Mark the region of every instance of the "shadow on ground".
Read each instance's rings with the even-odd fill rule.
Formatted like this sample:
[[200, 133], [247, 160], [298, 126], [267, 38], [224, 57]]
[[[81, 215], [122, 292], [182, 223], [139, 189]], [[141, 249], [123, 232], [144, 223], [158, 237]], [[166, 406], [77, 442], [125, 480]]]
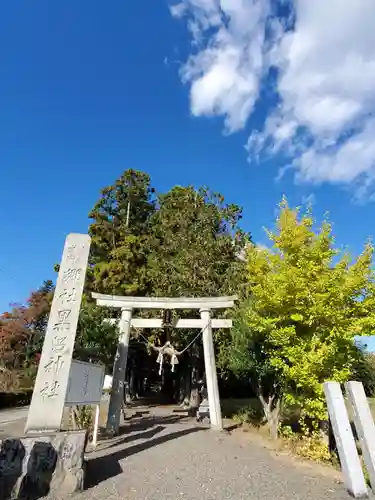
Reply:
[[103, 446], [99, 449], [103, 450], [107, 450], [107, 449], [130, 443], [130, 442], [142, 439], [151, 439], [157, 434], [164, 430], [166, 427], [160, 425], [145, 432], [140, 432], [135, 434], [131, 434], [123, 438], [119, 437], [115, 438], [112, 438], [111, 443], [107, 446]]
[[[91, 488], [108, 479], [115, 477], [123, 472], [122, 468], [119, 462], [124, 459], [148, 449], [189, 434], [205, 430], [197, 427], [185, 429], [167, 434], [136, 445], [131, 446], [113, 453], [108, 453], [104, 456], [93, 458], [87, 462], [85, 490]], [[155, 431], [160, 432], [160, 426], [150, 431], [134, 435], [135, 436], [129, 436], [129, 440], [136, 439], [144, 439], [149, 437], [149, 435]]]
[[125, 417], [125, 421], [130, 421], [139, 418], [144, 417], [144, 415], [149, 415], [150, 413], [150, 411], [148, 410], [146, 411], [134, 411], [136, 412], [128, 417]]
[[[151, 416], [147, 417], [141, 417], [141, 419], [139, 414], [137, 417], [133, 416], [125, 420], [126, 423], [120, 427], [119, 437], [120, 436], [140, 431], [139, 432], [147, 430], [156, 426], [164, 426], [177, 423], [187, 418], [186, 415]], [[99, 432], [103, 435], [100, 437], [101, 441], [105, 441], [107, 439], [113, 439], [113, 437], [105, 435], [105, 428], [101, 428]], [[133, 421], [136, 418], [140, 420]]]

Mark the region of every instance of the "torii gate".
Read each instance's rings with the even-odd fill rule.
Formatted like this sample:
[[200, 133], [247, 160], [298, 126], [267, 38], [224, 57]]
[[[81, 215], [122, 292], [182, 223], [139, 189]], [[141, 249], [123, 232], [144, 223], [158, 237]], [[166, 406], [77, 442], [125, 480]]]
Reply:
[[205, 368], [210, 415], [211, 428], [215, 430], [223, 430], [216, 367], [212, 328], [230, 328], [233, 320], [223, 319], [211, 319], [211, 309], [232, 308], [237, 296], [223, 297], [197, 298], [166, 298], [144, 297], [132, 297], [108, 295], [96, 293], [92, 293], [92, 297], [96, 300], [97, 305], [121, 309], [122, 313], [119, 322], [120, 335], [113, 372], [112, 388], [108, 413], [107, 431], [115, 434], [119, 432], [120, 415], [123, 399], [125, 378], [131, 327], [142, 328], [162, 328], [162, 319], [132, 318], [133, 309], [146, 309], [175, 310], [198, 309], [202, 319], [178, 319], [172, 327], [179, 328], [200, 328], [203, 332], [203, 343]]

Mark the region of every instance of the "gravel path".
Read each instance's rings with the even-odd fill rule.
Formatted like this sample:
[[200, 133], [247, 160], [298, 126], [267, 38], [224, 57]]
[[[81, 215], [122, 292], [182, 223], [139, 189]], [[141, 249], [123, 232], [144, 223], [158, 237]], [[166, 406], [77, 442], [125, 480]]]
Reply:
[[245, 499], [270, 500], [275, 498], [279, 500], [348, 499], [344, 486], [335, 482], [333, 477], [319, 473], [319, 468], [298, 466], [289, 458], [275, 457], [259, 443], [245, 440], [241, 433], [231, 435], [224, 433], [217, 434], [196, 425], [194, 421], [182, 418], [179, 414], [153, 409], [149, 413], [136, 415], [127, 423], [121, 436], [113, 440], [102, 443], [97, 451], [89, 454], [87, 490], [74, 497], [78, 500], [132, 499], [137, 500], [175, 500], [180, 498], [190, 500], [240, 500]]

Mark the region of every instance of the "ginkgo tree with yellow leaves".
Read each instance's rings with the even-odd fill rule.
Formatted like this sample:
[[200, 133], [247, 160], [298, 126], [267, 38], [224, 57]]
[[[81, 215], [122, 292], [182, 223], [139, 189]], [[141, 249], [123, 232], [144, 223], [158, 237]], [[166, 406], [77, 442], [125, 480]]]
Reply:
[[358, 356], [358, 350], [354, 340], [355, 336], [372, 334], [375, 323], [374, 278], [372, 267], [373, 246], [367, 243], [361, 254], [355, 259], [335, 248], [331, 224], [326, 220], [317, 228], [310, 209], [304, 213], [289, 207], [285, 198], [280, 205], [275, 230], [266, 232], [270, 242], [270, 246], [262, 249], [252, 244], [247, 252], [246, 298], [239, 307], [238, 315], [227, 354], [231, 367], [240, 372], [248, 372], [253, 379], [255, 389], [263, 406], [264, 415], [271, 428], [271, 434], [276, 436], [282, 404], [299, 408], [302, 422], [307, 417], [316, 425], [327, 417], [322, 383], [327, 380], [346, 382], [350, 377]]

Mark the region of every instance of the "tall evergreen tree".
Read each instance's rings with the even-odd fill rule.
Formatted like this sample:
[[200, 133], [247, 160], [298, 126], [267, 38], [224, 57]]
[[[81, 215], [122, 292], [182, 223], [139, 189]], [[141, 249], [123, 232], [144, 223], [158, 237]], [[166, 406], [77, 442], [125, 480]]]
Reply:
[[206, 188], [197, 189], [177, 186], [167, 193], [158, 197], [158, 209], [151, 218], [150, 254], [148, 260], [148, 271], [154, 294], [170, 296], [218, 296], [223, 294], [237, 292], [238, 272], [244, 265], [237, 257], [249, 240], [249, 236], [240, 229], [238, 224], [242, 216], [242, 211], [237, 205], [224, 203], [224, 199], [220, 194], [212, 193]]
[[88, 281], [91, 289], [99, 292], [130, 295], [144, 294], [147, 290], [146, 264], [147, 258], [147, 238], [149, 227], [149, 218], [155, 208], [153, 190], [150, 185], [150, 177], [145, 173], [129, 169], [125, 171], [114, 184], [102, 189], [100, 198], [96, 203], [89, 215], [92, 220], [89, 230], [92, 241], [90, 255], [90, 269], [88, 275]]
[[[239, 206], [225, 204], [224, 199], [220, 194], [210, 192], [207, 188], [195, 189], [191, 186], [185, 187], [176, 186], [167, 193], [158, 197], [158, 208], [151, 217], [150, 250], [148, 261], [148, 275], [153, 294], [157, 296], [185, 296], [189, 297], [214, 296], [236, 293], [244, 272], [244, 262], [237, 258], [249, 240], [249, 236], [240, 229], [238, 224], [242, 215]], [[197, 391], [197, 382], [203, 371], [203, 355], [199, 339], [188, 350], [180, 361], [182, 365], [179, 371], [183, 376], [180, 382], [180, 396], [186, 403], [196, 407], [198, 402]], [[177, 347], [184, 348], [197, 334], [196, 330], [182, 330], [174, 329], [169, 332], [169, 337]], [[191, 317], [193, 312], [177, 311], [180, 316], [186, 314]], [[224, 340], [226, 334], [222, 334], [221, 339]]]

